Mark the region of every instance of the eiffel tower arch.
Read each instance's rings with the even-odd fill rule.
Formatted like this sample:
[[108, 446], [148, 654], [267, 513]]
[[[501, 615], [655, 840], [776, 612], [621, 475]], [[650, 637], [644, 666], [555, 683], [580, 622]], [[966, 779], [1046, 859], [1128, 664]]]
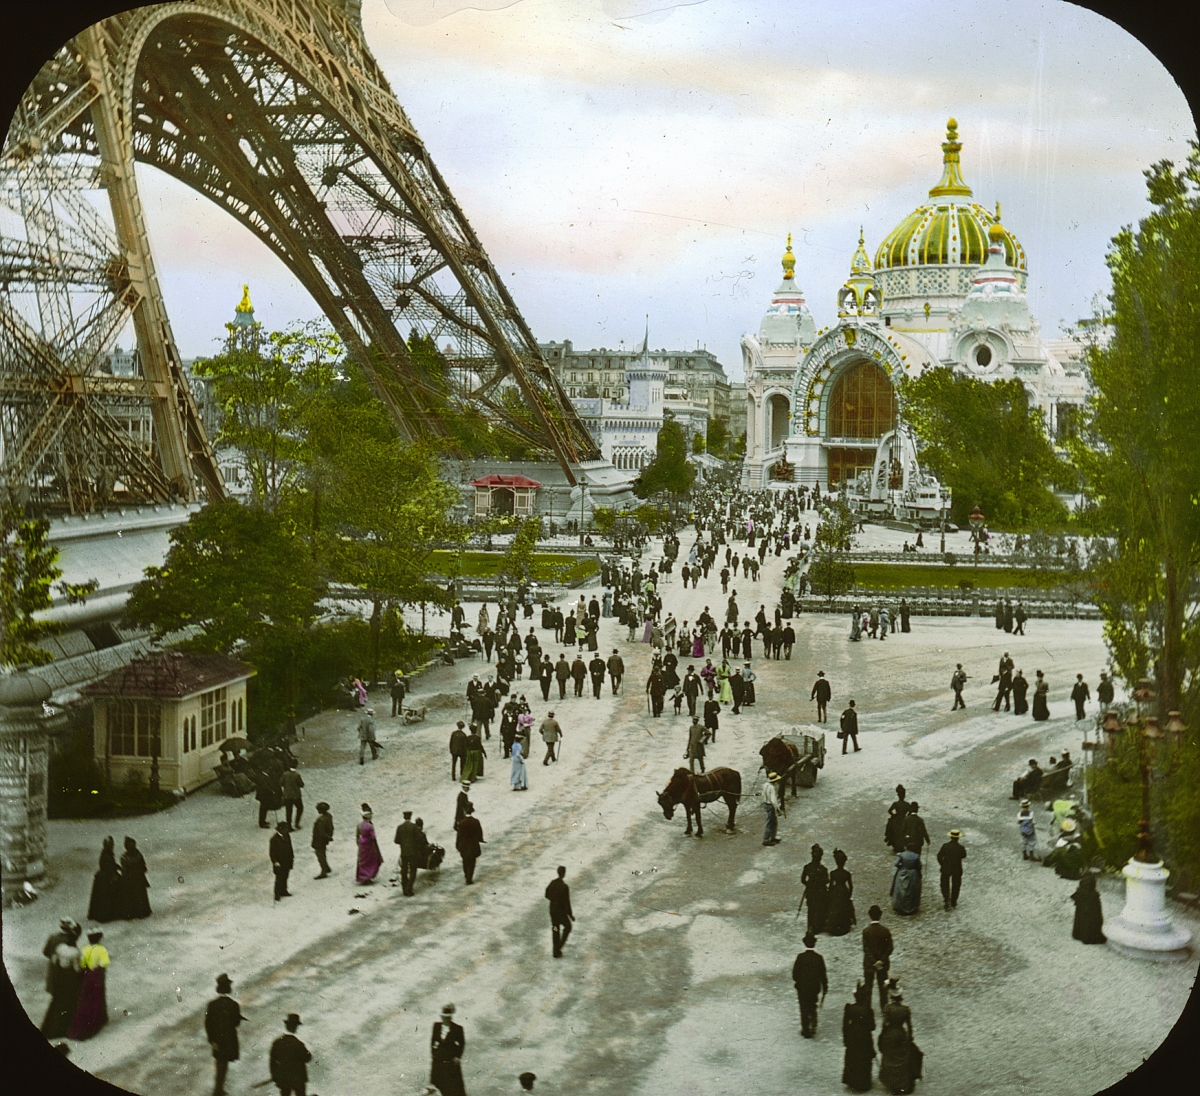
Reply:
[[[573, 465], [600, 457], [596, 446], [543, 357], [530, 330], [363, 39], [357, 0], [188, 0], [122, 12], [81, 32], [45, 64], [21, 101], [0, 157], [0, 362], [0, 491], [79, 512], [99, 508], [117, 498], [152, 501], [222, 495], [221, 482], [173, 341], [136, 185], [134, 163], [150, 164], [218, 203], [269, 247], [307, 288], [406, 439], [435, 439], [458, 456], [498, 446], [558, 461], [573, 484]], [[137, 336], [135, 375], [115, 377], [104, 369], [104, 355], [131, 320]], [[99, 186], [107, 191], [111, 228], [85, 196]], [[411, 353], [402, 331], [431, 338], [438, 352]]]

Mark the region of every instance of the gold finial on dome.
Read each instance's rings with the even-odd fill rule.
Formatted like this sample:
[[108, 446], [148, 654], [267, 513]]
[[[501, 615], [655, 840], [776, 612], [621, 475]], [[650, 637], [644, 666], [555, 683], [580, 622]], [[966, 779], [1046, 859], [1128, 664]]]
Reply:
[[864, 236], [862, 226], [860, 226], [860, 235], [857, 248], [852, 259], [851, 270], [853, 274], [870, 274], [873, 268], [869, 257], [865, 249], [864, 242]]
[[253, 313], [254, 309], [251, 303], [248, 284], [243, 284], [243, 296], [236, 308], [237, 313]]
[[989, 226], [988, 231], [989, 240], [993, 243], [1002, 242], [1006, 234], [1006, 229], [997, 221]]
[[960, 154], [962, 146], [958, 139], [957, 122], [952, 116], [947, 122], [946, 141], [941, 145], [944, 155], [944, 165], [942, 178], [937, 185], [928, 192], [930, 197], [951, 196], [971, 197], [972, 191], [962, 178], [960, 168]]
[[783, 277], [785, 281], [794, 279], [795, 257], [792, 250], [792, 234], [788, 233], [785, 253], [782, 257]]

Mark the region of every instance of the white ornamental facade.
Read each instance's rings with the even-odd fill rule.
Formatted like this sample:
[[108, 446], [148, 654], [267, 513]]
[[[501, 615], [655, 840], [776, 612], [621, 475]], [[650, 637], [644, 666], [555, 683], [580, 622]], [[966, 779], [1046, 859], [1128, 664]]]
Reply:
[[917, 208], [886, 236], [871, 263], [861, 232], [849, 277], [837, 293], [837, 321], [818, 332], [795, 282], [790, 242], [784, 257], [784, 279], [756, 335], [742, 338], [747, 390], [747, 446], [742, 485], [753, 490], [781, 477], [825, 490], [846, 481], [870, 484], [870, 498], [914, 499], [933, 482], [919, 472], [916, 445], [899, 420], [897, 392], [901, 379], [941, 366], [988, 381], [1017, 378], [1028, 391], [1031, 406], [1041, 410], [1052, 438], [1067, 424], [1069, 409], [1082, 405], [1089, 391], [1085, 372], [1062, 340], [1046, 342], [1026, 300], [1027, 256], [1018, 241], [1000, 222], [999, 203], [994, 213], [975, 202], [960, 174], [957, 123], [949, 119], [941, 181], [929, 191], [929, 202]]

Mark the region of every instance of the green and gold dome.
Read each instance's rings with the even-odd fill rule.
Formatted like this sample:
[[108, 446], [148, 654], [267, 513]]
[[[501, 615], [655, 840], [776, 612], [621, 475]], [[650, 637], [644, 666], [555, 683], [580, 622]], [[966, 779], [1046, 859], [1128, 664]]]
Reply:
[[[994, 215], [978, 203], [971, 201], [972, 191], [962, 178], [960, 166], [960, 150], [956, 119], [950, 118], [947, 123], [946, 141], [942, 145], [944, 163], [942, 179], [928, 193], [933, 202], [918, 207], [890, 232], [877, 250], [874, 263], [876, 271], [916, 266], [981, 265], [987, 260], [989, 244], [988, 227], [999, 223], [999, 205]], [[1015, 237], [1003, 228], [1003, 241], [1007, 264], [1024, 274], [1027, 270], [1025, 251]]]

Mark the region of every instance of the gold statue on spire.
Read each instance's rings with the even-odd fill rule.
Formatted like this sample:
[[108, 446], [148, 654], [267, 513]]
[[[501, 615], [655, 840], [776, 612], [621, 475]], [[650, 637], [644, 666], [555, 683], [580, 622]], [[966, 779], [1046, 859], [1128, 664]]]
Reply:
[[789, 232], [787, 236], [787, 243], [785, 252], [782, 257], [783, 277], [785, 281], [794, 280], [795, 257], [792, 250], [792, 234]]
[[944, 155], [944, 165], [942, 178], [936, 186], [928, 191], [929, 197], [954, 196], [971, 197], [972, 191], [962, 178], [960, 167], [960, 154], [962, 146], [958, 139], [957, 122], [952, 116], [947, 122], [946, 141], [941, 145]]
[[236, 308], [237, 313], [253, 313], [254, 309], [251, 303], [248, 284], [243, 284], [243, 296]]

